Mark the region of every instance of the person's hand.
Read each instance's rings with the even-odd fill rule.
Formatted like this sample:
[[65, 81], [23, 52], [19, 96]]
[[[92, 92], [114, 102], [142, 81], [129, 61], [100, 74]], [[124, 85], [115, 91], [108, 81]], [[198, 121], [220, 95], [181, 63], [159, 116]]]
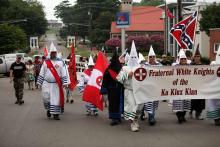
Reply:
[[67, 89], [68, 87], [68, 85], [64, 85], [63, 87]]
[[131, 78], [133, 77], [133, 72], [131, 72], [133, 71], [129, 72], [128, 77]]

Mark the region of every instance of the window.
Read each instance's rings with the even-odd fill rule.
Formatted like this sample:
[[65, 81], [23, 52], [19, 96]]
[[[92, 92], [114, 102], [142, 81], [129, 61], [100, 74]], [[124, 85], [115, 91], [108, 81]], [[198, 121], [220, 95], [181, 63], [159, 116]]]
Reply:
[[215, 43], [214, 46], [214, 53], [217, 53], [219, 46], [220, 48], [220, 43]]

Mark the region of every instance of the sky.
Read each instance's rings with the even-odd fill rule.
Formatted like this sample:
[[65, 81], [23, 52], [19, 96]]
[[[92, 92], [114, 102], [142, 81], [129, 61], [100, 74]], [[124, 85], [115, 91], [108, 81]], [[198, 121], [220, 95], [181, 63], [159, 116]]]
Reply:
[[[54, 10], [55, 6], [56, 6], [62, 2], [64, 0], [36, 0], [42, 3], [44, 7], [44, 10], [46, 14], [46, 18], [49, 20], [53, 19], [57, 19], [54, 15]], [[76, 0], [69, 0], [71, 4], [74, 4]], [[134, 0], [134, 2], [139, 2], [142, 0]]]
[[[36, 0], [42, 3], [44, 7], [44, 10], [46, 14], [46, 18], [49, 20], [53, 19], [57, 19], [54, 15], [54, 10], [55, 6], [56, 6], [62, 2], [64, 0]], [[220, 2], [220, 0], [196, 0], [199, 1], [214, 2], [216, 2], [214, 1]], [[175, 2], [178, 0], [165, 0], [169, 3], [170, 2]], [[69, 0], [71, 4], [74, 4], [76, 0]], [[135, 2], [139, 2], [142, 0], [132, 0]]]

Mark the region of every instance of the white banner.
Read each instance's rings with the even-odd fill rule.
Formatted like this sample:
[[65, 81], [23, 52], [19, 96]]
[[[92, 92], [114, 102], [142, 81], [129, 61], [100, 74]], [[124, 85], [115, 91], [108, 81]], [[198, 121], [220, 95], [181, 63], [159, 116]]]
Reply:
[[220, 99], [220, 65], [190, 65], [186, 66], [146, 66], [139, 68], [134, 69], [133, 82], [133, 90], [136, 102], [139, 104], [149, 101], [158, 100], [182, 99]]

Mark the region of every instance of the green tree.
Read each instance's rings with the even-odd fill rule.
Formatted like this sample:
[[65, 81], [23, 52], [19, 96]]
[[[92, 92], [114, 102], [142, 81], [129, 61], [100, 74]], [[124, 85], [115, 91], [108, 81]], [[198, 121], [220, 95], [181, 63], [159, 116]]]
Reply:
[[42, 35], [46, 32], [47, 28], [47, 21], [45, 17], [45, 14], [43, 10], [43, 6], [38, 2], [34, 0], [25, 0], [27, 1], [19, 0], [2, 0], [6, 2], [4, 3], [3, 7], [2, 5], [0, 10], [2, 10], [0, 17], [1, 21], [8, 21], [20, 19], [25, 19], [28, 21], [24, 22], [14, 23], [14, 25], [18, 25], [20, 27], [25, 31], [28, 36], [33, 35]]
[[62, 33], [66, 32], [70, 32], [67, 34], [80, 36], [84, 38], [85, 38], [87, 35], [94, 45], [96, 45], [102, 43], [103, 43], [108, 39], [109, 35], [110, 27], [111, 23], [114, 19], [115, 14], [119, 9], [120, 4], [119, 0], [86, 0], [88, 1], [82, 0], [77, 0], [75, 5], [74, 6], [70, 6], [70, 4], [68, 0], [66, 0], [61, 3], [55, 8], [56, 16], [62, 19], [62, 20], [66, 26], [63, 30], [61, 30]]
[[199, 22], [200, 24], [200, 30], [203, 31], [204, 31], [208, 34], [206, 35], [210, 35], [209, 29], [212, 28], [219, 28], [220, 26], [220, 5], [218, 4], [212, 4], [214, 5], [207, 6], [207, 8], [205, 10], [201, 11], [201, 14], [202, 16]]
[[18, 27], [13, 25], [1, 24], [0, 27], [0, 54], [11, 53], [17, 50], [19, 50], [25, 48], [27, 45], [27, 39], [26, 35], [24, 31]]
[[156, 6], [160, 5], [164, 3], [164, 0], [141, 0], [140, 5], [145, 6]]

